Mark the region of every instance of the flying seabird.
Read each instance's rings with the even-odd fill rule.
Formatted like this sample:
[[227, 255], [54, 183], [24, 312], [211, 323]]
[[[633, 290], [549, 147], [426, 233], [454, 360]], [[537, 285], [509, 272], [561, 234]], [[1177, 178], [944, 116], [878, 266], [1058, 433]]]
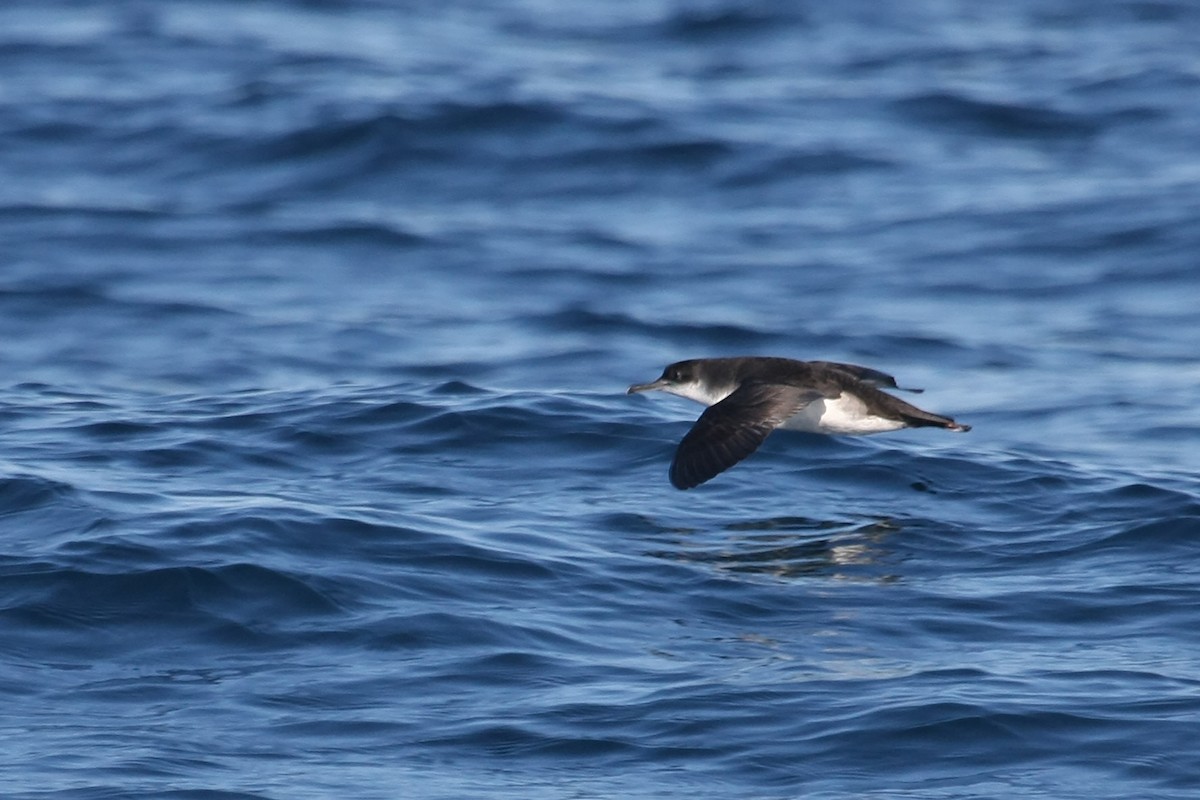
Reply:
[[669, 473], [671, 483], [678, 489], [689, 489], [702, 484], [751, 455], [776, 428], [827, 434], [862, 435], [915, 427], [937, 427], [965, 433], [971, 427], [944, 416], [927, 412], [880, 390], [884, 388], [917, 392], [921, 389], [902, 389], [889, 374], [861, 366], [825, 361], [804, 361], [773, 357], [733, 357], [684, 360], [668, 365], [657, 380], [628, 387], [629, 394], [657, 389], [701, 403], [708, 407], [678, 445]]

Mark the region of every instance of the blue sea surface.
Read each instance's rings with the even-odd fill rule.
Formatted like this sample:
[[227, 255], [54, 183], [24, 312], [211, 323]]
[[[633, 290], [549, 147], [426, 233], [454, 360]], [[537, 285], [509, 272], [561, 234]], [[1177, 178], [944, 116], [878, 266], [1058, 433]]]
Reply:
[[[9, 800], [418, 798], [872, 798], [1197, 798], [1200, 786], [1200, 6], [1183, 0], [843, 3], [694, 0], [395, 2], [388, 0], [6, 0], [0, 15], [0, 792]], [[747, 461], [691, 492], [672, 489], [666, 467], [701, 407], [667, 395], [624, 393], [677, 359], [746, 353], [863, 363], [926, 390], [918, 405], [974, 426], [966, 435], [922, 428], [860, 439], [777, 432]]]

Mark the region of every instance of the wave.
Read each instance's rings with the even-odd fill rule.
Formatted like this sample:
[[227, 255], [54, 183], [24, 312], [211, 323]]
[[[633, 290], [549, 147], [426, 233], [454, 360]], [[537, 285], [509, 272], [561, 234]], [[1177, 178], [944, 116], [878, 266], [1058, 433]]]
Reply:
[[985, 101], [954, 93], [929, 93], [896, 100], [894, 106], [900, 113], [923, 124], [952, 129], [960, 133], [1008, 138], [1019, 138], [1043, 141], [1092, 138], [1102, 130], [1103, 120], [1082, 112], [1069, 112], [1038, 105], [1013, 102]]

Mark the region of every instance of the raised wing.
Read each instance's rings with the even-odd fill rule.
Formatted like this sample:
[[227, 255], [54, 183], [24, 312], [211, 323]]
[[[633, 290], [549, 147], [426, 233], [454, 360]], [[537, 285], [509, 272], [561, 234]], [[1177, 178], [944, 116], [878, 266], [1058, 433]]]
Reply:
[[669, 474], [671, 483], [678, 489], [689, 489], [701, 484], [736, 464], [755, 451], [776, 427], [822, 395], [816, 390], [783, 385], [753, 382], [744, 384], [723, 400], [707, 408], [678, 446]]
[[861, 366], [836, 362], [815, 361], [809, 363], [841, 371], [870, 386], [885, 389], [894, 389], [916, 393], [921, 393], [924, 389], [900, 387], [894, 377], [881, 371]]

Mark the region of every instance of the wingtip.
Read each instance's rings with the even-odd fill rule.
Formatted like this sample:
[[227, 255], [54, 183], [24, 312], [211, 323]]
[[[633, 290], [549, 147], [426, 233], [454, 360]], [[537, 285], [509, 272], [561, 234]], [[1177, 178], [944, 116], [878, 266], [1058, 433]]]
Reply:
[[671, 484], [676, 490], [686, 491], [699, 485], [705, 481], [690, 480], [681, 475], [677, 468], [673, 465], [668, 476]]

